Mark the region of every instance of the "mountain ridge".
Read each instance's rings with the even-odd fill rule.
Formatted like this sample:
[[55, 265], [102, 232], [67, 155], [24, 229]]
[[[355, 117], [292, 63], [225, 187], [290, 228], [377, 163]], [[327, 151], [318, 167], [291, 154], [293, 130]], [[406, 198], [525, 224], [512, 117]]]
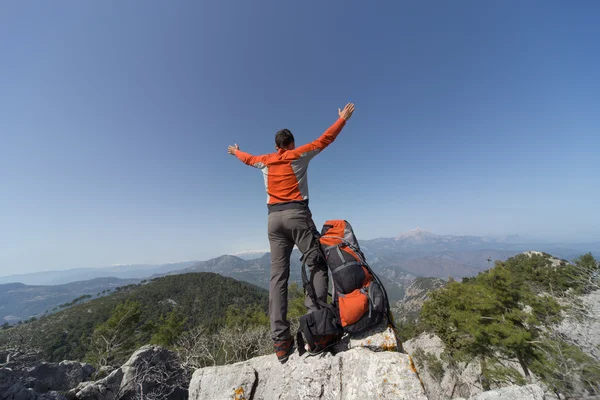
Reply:
[[[473, 276], [490, 267], [495, 260], [503, 261], [516, 254], [535, 248], [568, 260], [587, 252], [600, 255], [600, 244], [560, 245], [540, 245], [505, 243], [475, 236], [440, 235], [417, 228], [395, 237], [363, 240], [359, 238], [360, 245], [370, 265], [381, 278], [394, 298], [402, 298], [404, 289], [417, 277], [460, 278]], [[15, 305], [15, 300], [0, 298], [0, 325], [3, 319], [12, 323], [38, 315], [62, 303], [68, 302], [81, 295], [101, 292], [111, 286], [99, 288], [93, 282], [85, 283], [93, 279], [105, 277], [134, 280], [194, 272], [213, 272], [268, 289], [270, 277], [270, 252], [258, 257], [248, 257], [242, 252], [237, 255], [228, 254], [207, 260], [152, 265], [142, 264], [91, 269], [77, 269], [18, 275], [0, 278], [0, 284], [13, 283], [15, 278], [23, 278], [21, 283], [31, 286], [22, 290], [31, 290], [31, 297], [20, 303], [22, 309], [7, 309], [9, 304]], [[48, 289], [39, 286], [58, 286], [74, 282], [81, 286], [91, 284], [92, 288], [86, 292], [79, 290], [75, 293], [63, 285], [64, 293], [59, 302], [48, 302]], [[300, 252], [295, 248], [291, 257], [290, 282], [301, 283], [300, 268]]]
[[[392, 237], [382, 237], [371, 239], [359, 239], [360, 245], [368, 260], [377, 257], [396, 257], [400, 259], [414, 258], [424, 252], [473, 251], [503, 251], [517, 254], [533, 247], [566, 259], [570, 259], [588, 251], [600, 257], [600, 242], [576, 243], [540, 243], [533, 241], [516, 242], [496, 239], [484, 236], [464, 235], [442, 235], [427, 231], [420, 228], [416, 228]], [[183, 270], [195, 264], [210, 260], [194, 260], [161, 264], [134, 264], [95, 268], [76, 268], [65, 270], [54, 270], [31, 273], [0, 276], [0, 284], [19, 282], [30, 285], [54, 285], [87, 280], [99, 277], [113, 277], [122, 279], [145, 278], [155, 275], [163, 275], [172, 271]], [[259, 260], [271, 253], [261, 250], [252, 250], [226, 254], [248, 261]]]
[[38, 317], [46, 313], [53, 311], [81, 296], [99, 297], [108, 291], [112, 291], [118, 287], [139, 282], [139, 279], [120, 279], [112, 277], [102, 277], [84, 281], [77, 281], [59, 285], [28, 285], [18, 282], [14, 283], [0, 284], [0, 323], [21, 321], [34, 317]]

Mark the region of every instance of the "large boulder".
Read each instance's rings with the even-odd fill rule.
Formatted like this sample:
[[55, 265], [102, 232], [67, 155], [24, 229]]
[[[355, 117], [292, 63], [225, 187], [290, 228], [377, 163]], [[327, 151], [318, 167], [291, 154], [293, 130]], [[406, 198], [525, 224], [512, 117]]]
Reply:
[[0, 368], [0, 399], [2, 394], [8, 391], [9, 388], [19, 381], [18, 376], [11, 369], [7, 368]]
[[52, 363], [42, 362], [33, 367], [27, 369], [24, 375], [28, 387], [32, 387], [37, 393], [44, 393], [51, 390], [60, 391], [66, 391], [89, 379], [95, 369], [89, 364], [71, 361], [63, 361], [59, 363]]
[[74, 386], [86, 378], [93, 372], [93, 368], [86, 364], [67, 362], [63, 362], [59, 364], [53, 363], [43, 363], [29, 369], [18, 370], [14, 370], [10, 368], [0, 368], [0, 400], [66, 400], [66, 397], [60, 394], [59, 391], [65, 391]]
[[124, 365], [110, 373], [107, 377], [95, 382], [85, 382], [69, 392], [70, 398], [85, 400], [117, 400], [135, 398], [149, 398], [150, 394], [156, 398], [167, 400], [175, 400], [187, 397], [187, 385], [189, 377], [185, 370], [181, 367], [174, 353], [159, 346], [151, 346], [147, 345], [137, 350]]
[[15, 372], [8, 368], [0, 368], [0, 400], [35, 400], [37, 396], [34, 390], [30, 388], [26, 388], [20, 380], [18, 375]]
[[461, 364], [462, 368], [458, 374], [445, 372], [446, 363], [441, 361], [441, 355], [445, 348], [443, 342], [438, 336], [426, 333], [424, 333], [402, 344], [407, 353], [412, 356], [418, 370], [419, 375], [423, 383], [429, 400], [446, 400], [452, 397], [468, 396], [484, 391], [479, 381], [481, 370], [479, 363], [473, 362], [466, 365]]
[[25, 387], [21, 381], [18, 374], [10, 368], [0, 368], [0, 400], [35, 400], [37, 396], [33, 389]]
[[427, 400], [421, 383], [409, 356], [398, 351], [400, 347], [393, 330], [384, 328], [340, 344], [334, 351], [315, 356], [293, 354], [284, 365], [280, 364], [274, 354], [255, 358], [247, 361], [225, 366], [201, 368], [194, 372], [189, 389], [190, 400], [248, 399], [279, 400], [306, 399], [373, 399], [377, 398], [396, 399]]
[[119, 368], [104, 378], [95, 382], [85, 382], [80, 384], [75, 388], [69, 391], [69, 398], [73, 399], [90, 400], [115, 400], [121, 398], [121, 393], [120, 389], [123, 378], [123, 372], [121, 368]]

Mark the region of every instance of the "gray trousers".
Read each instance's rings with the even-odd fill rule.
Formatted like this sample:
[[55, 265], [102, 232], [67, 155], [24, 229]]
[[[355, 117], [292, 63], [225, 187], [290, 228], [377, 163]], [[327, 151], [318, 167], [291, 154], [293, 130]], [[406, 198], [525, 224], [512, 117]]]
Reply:
[[[272, 339], [278, 341], [287, 339], [291, 336], [290, 329], [290, 324], [287, 319], [288, 301], [288, 280], [290, 273], [290, 257], [295, 244], [304, 255], [314, 247], [319, 246], [316, 227], [312, 219], [312, 213], [308, 210], [290, 209], [270, 213], [268, 219], [268, 236], [270, 245], [271, 257], [270, 285], [269, 296], [269, 314]], [[320, 256], [320, 252], [313, 251], [306, 256], [307, 267], [314, 278], [313, 282], [317, 297], [322, 301], [327, 302], [328, 276], [328, 270], [324, 259]], [[310, 298], [306, 295], [305, 304], [311, 312], [317, 309]]]

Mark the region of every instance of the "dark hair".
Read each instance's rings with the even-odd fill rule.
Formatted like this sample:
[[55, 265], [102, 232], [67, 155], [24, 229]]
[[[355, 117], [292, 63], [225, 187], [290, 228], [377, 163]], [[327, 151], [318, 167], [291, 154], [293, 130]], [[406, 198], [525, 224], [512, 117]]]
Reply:
[[285, 148], [294, 142], [294, 137], [292, 133], [287, 129], [283, 129], [279, 131], [278, 131], [275, 137], [275, 143], [278, 148]]

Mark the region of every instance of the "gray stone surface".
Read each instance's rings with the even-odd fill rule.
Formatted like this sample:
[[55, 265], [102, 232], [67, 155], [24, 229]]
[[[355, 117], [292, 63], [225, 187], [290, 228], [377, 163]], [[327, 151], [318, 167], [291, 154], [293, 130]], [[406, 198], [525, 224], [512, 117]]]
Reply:
[[[448, 365], [439, 358], [444, 350], [444, 345], [440, 338], [435, 335], [427, 333], [423, 333], [417, 337], [402, 344], [409, 355], [413, 356], [419, 375], [425, 387], [426, 394], [430, 400], [444, 400], [464, 398], [471, 398], [484, 392], [480, 379], [481, 375], [481, 366], [479, 362], [475, 361], [468, 363], [459, 363], [455, 373], [448, 372]], [[435, 356], [440, 363], [444, 366], [444, 372], [442, 378], [437, 377], [432, 375], [427, 365], [421, 365], [416, 355], [417, 349], [421, 349], [424, 353]], [[522, 369], [518, 362], [509, 360], [503, 360], [504, 366], [512, 368], [524, 377]], [[502, 388], [497, 385], [491, 384], [491, 391]], [[507, 384], [503, 386], [508, 386], [511, 384]]]
[[280, 364], [274, 354], [255, 358], [247, 361], [226, 366], [203, 368], [195, 371], [189, 389], [190, 400], [251, 399], [268, 400], [272, 399], [287, 400], [321, 399], [325, 400], [380, 399], [396, 399], [427, 400], [418, 376], [413, 369], [408, 355], [398, 352], [397, 340], [393, 332], [383, 327], [372, 334], [345, 343], [346, 348], [334, 354], [327, 352], [317, 356], [299, 355], [296, 351], [284, 365]]
[[525, 386], [511, 386], [495, 390], [489, 391], [470, 397], [469, 400], [545, 400], [544, 390], [537, 385], [527, 385]]
[[167, 400], [173, 400], [186, 397], [188, 376], [180, 366], [174, 353], [159, 346], [147, 346], [142, 347], [135, 352], [124, 365], [110, 373], [106, 378], [93, 382], [84, 382], [69, 392], [70, 397], [82, 400], [117, 400], [138, 397], [146, 398], [148, 393], [152, 393], [159, 398]]
[[52, 391], [38, 396], [36, 400], [67, 400], [67, 398], [58, 392], [56, 391]]
[[600, 290], [598, 290], [580, 297], [582, 304], [582, 309], [586, 311], [584, 318], [577, 319], [571, 314], [567, 314], [565, 319], [559, 325], [555, 327], [555, 330], [562, 334], [568, 341], [582, 349], [587, 354], [600, 361]]
[[14, 384], [18, 382], [18, 377], [11, 369], [7, 368], [0, 368], [0, 399], [2, 399], [3, 394], [7, 392]]
[[384, 325], [365, 332], [359, 335], [353, 335], [349, 340], [348, 348], [353, 348], [364, 347], [374, 351], [402, 351], [402, 345], [391, 328]]
[[34, 400], [36, 396], [34, 389], [29, 389], [24, 386], [15, 372], [8, 368], [0, 368], [0, 400]]
[[474, 392], [482, 392], [477, 386], [466, 384], [458, 383], [459, 380], [465, 380], [469, 382], [476, 380], [478, 370], [473, 373], [471, 365], [460, 377], [456, 377], [451, 374], [445, 373], [442, 379], [433, 376], [430, 372], [427, 366], [420, 365], [419, 360], [416, 356], [417, 349], [421, 349], [425, 353], [435, 356], [439, 360], [441, 355], [444, 350], [444, 345], [440, 338], [435, 335], [424, 333], [413, 339], [403, 343], [405, 351], [413, 357], [420, 377], [422, 381], [429, 400], [448, 400], [452, 394], [456, 397], [467, 397]]
[[53, 390], [58, 391], [66, 391], [89, 379], [95, 369], [91, 365], [83, 363], [71, 361], [63, 361], [59, 363], [52, 363], [42, 362], [28, 369], [24, 375], [36, 392], [43, 393]]
[[214, 399], [221, 398], [234, 399], [251, 398], [252, 392], [258, 382], [257, 372], [248, 365], [231, 365], [220, 367], [209, 367], [201, 369], [191, 378], [189, 394], [193, 398], [201, 398]]
[[123, 371], [119, 368], [101, 380], [94, 382], [85, 382], [80, 384], [69, 392], [69, 397], [84, 400], [115, 400], [119, 398], [120, 394], [120, 388], [123, 376]]

